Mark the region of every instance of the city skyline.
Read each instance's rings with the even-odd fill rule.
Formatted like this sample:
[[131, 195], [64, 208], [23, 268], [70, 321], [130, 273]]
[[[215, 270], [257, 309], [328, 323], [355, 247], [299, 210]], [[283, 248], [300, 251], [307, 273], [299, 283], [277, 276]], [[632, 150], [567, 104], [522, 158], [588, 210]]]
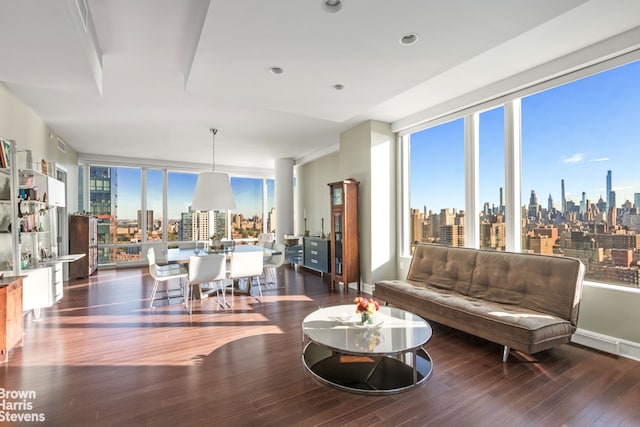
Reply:
[[[118, 171], [116, 180], [118, 195], [118, 219], [125, 220], [135, 220], [141, 205], [141, 169], [131, 168], [114, 168]], [[191, 205], [198, 174], [185, 172], [170, 172], [168, 180], [168, 220], [180, 220], [181, 213], [188, 212]], [[242, 214], [246, 217], [262, 216], [262, 198], [254, 196], [262, 193], [262, 179], [258, 178], [230, 177], [230, 181], [236, 204], [236, 209], [230, 212]], [[154, 210], [154, 218], [162, 218], [162, 174], [161, 170], [149, 169], [147, 173], [147, 210]], [[267, 202], [268, 210], [274, 206], [274, 179], [267, 179]]]
[[[546, 201], [550, 193], [556, 209], [561, 209], [561, 179], [565, 182], [566, 200], [580, 203], [583, 191], [593, 204], [601, 197], [606, 203], [607, 171], [612, 170], [611, 188], [616, 194], [616, 207], [633, 198], [634, 193], [640, 192], [640, 176], [636, 173], [637, 164], [632, 149], [636, 147], [640, 133], [640, 61], [632, 63], [543, 92], [522, 98], [522, 205], [527, 205], [529, 192], [534, 189], [540, 199]], [[411, 135], [411, 207], [421, 209], [425, 205], [432, 210], [446, 208], [464, 210], [464, 174], [463, 119], [458, 119]], [[504, 107], [499, 107], [480, 114], [479, 171], [480, 208], [486, 202], [497, 206], [499, 202], [499, 188], [504, 188]], [[435, 186], [423, 185], [430, 182], [447, 183]]]

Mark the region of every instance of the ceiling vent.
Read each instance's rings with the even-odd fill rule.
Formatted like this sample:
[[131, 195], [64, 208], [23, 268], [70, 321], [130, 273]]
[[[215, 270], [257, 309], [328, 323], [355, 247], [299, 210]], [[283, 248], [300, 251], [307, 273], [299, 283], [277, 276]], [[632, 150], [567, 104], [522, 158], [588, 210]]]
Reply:
[[64, 153], [66, 153], [66, 144], [63, 140], [58, 137], [57, 138], [57, 148]]

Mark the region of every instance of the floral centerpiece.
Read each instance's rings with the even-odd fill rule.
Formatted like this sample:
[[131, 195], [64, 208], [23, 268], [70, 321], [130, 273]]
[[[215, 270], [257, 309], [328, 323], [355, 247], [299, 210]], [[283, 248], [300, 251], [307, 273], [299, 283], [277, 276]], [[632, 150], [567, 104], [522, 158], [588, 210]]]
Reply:
[[353, 302], [356, 304], [356, 313], [361, 314], [361, 324], [373, 324], [373, 314], [379, 310], [379, 303], [371, 297], [371, 299], [364, 297], [356, 297]]

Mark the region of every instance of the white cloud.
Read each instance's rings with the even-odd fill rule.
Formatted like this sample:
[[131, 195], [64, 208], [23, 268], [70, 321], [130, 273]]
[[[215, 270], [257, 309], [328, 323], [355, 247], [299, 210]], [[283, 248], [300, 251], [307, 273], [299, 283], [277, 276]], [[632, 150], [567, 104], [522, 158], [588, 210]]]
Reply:
[[602, 157], [604, 158], [597, 158], [589, 160], [591, 162], [598, 162], [609, 161], [610, 159], [606, 157]]
[[584, 159], [584, 155], [580, 153], [576, 153], [569, 157], [564, 157], [562, 160], [562, 162], [568, 164], [572, 163], [576, 163], [580, 162]]

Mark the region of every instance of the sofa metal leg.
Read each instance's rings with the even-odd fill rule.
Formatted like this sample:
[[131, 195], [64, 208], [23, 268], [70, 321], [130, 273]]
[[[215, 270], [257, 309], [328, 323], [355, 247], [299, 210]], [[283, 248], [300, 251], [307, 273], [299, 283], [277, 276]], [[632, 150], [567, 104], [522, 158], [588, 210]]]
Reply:
[[510, 347], [509, 347], [505, 345], [503, 349], [502, 362], [505, 363], [506, 363], [510, 352]]

